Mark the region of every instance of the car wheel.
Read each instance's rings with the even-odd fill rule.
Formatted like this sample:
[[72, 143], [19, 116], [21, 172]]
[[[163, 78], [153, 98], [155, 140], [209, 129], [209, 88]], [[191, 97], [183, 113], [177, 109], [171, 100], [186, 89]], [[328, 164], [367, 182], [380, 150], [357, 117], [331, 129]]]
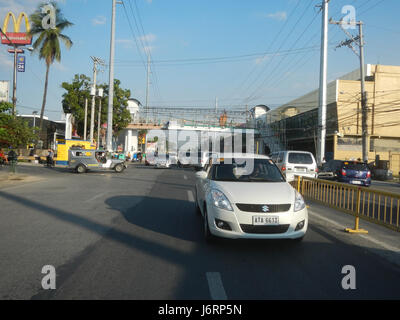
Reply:
[[214, 235], [210, 232], [208, 220], [208, 217], [207, 212], [205, 207], [204, 210], [204, 237], [207, 243], [214, 243], [216, 239]]
[[80, 173], [85, 173], [86, 171], [86, 167], [82, 164], [81, 164], [77, 166], [76, 171], [77, 173], [82, 174]]
[[125, 167], [121, 164], [117, 164], [114, 168], [114, 170], [118, 173], [119, 173], [123, 172], [124, 168]]

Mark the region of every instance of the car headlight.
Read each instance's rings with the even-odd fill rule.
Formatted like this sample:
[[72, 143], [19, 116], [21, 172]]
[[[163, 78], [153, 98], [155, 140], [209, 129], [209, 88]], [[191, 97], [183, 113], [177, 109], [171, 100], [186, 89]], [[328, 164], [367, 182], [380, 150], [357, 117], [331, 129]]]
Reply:
[[225, 195], [220, 191], [215, 189], [212, 189], [211, 192], [211, 196], [213, 203], [213, 205], [221, 209], [224, 209], [229, 211], [233, 211], [233, 209], [229, 201]]
[[295, 192], [295, 196], [294, 209], [295, 212], [301, 210], [305, 208], [305, 203], [303, 198], [301, 194], [296, 190]]

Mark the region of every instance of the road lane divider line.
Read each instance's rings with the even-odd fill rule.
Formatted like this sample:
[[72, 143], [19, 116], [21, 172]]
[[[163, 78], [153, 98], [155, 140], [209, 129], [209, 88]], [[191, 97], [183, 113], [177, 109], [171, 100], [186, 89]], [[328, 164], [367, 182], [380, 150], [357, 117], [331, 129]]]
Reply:
[[191, 202], [195, 202], [194, 195], [193, 196], [193, 191], [191, 190], [187, 190], [188, 198], [189, 201]]
[[222, 280], [219, 272], [207, 272], [206, 275], [208, 283], [211, 298], [214, 300], [227, 300], [227, 296], [225, 290], [223, 286]]
[[98, 194], [84, 201], [86, 202], [90, 202], [99, 198], [107, 194], [104, 192], [99, 194]]
[[188, 180], [188, 176], [187, 178], [186, 174], [183, 175], [184, 179], [184, 180]]

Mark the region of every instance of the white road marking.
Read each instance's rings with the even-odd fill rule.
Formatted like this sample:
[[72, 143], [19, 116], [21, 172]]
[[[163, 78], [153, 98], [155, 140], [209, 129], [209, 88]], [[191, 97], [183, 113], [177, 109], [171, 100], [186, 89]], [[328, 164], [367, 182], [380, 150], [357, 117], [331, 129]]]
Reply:
[[191, 202], [195, 202], [194, 196], [193, 195], [193, 191], [191, 190], [187, 190], [188, 198], [189, 201]]
[[185, 180], [188, 180], [188, 178], [185, 173], [184, 176], [183, 176]]
[[99, 198], [105, 195], [106, 193], [104, 192], [99, 194], [98, 194], [89, 199], [88, 199], [84, 202], [89, 202], [97, 199], [98, 198]]
[[224, 288], [222, 282], [221, 277], [219, 272], [207, 272], [206, 275], [209, 287], [210, 294], [212, 299], [215, 300], [227, 300], [227, 296]]
[[[382, 247], [387, 250], [392, 251], [399, 253], [400, 253], [400, 250], [397, 248], [389, 245], [376, 239], [369, 235], [365, 235], [359, 234], [358, 237], [360, 237], [370, 241]], [[345, 227], [343, 225], [339, 224], [332, 220], [327, 218], [313, 213], [309, 211], [309, 215], [310, 215], [325, 221], [331, 224], [340, 229], [343, 229], [344, 231]]]

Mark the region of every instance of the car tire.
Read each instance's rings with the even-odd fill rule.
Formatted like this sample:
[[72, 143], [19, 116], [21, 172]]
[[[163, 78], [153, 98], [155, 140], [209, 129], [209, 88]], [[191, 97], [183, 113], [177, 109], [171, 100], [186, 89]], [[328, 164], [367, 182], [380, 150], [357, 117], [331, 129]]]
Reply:
[[76, 167], [76, 171], [78, 174], [85, 173], [86, 171], [86, 167], [82, 164], [81, 164]]
[[204, 208], [204, 219], [203, 223], [204, 231], [204, 236], [206, 243], [210, 244], [215, 243], [216, 239], [216, 237], [211, 233], [209, 228], [208, 217], [206, 208]]
[[122, 173], [124, 170], [124, 166], [121, 164], [117, 164], [114, 168], [115, 172], [120, 173]]

